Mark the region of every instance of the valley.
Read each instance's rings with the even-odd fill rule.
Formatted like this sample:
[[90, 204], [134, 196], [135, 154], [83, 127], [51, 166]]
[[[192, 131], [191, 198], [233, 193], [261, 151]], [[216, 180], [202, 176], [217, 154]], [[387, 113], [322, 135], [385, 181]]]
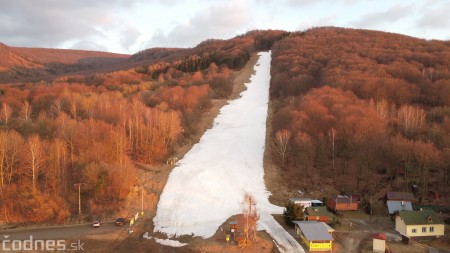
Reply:
[[[2, 234], [26, 239], [27, 233], [60, 237], [72, 241], [82, 240], [95, 252], [127, 252], [128, 248], [140, 253], [150, 249], [162, 252], [239, 251], [238, 245], [226, 245], [223, 229], [241, 210], [246, 191], [255, 198], [259, 217], [257, 241], [241, 250], [249, 252], [301, 252], [305, 246], [292, 227], [284, 223], [282, 215], [288, 198], [311, 198], [326, 202], [335, 195], [355, 194], [362, 197], [356, 213], [343, 213], [341, 224], [335, 224], [335, 252], [365, 252], [370, 246], [370, 233], [378, 231], [396, 234], [383, 199], [389, 191], [414, 192], [414, 206], [450, 207], [450, 154], [448, 148], [450, 144], [450, 49], [448, 41], [431, 41], [371, 30], [324, 27], [299, 32], [269, 31], [252, 31], [228, 40], [207, 40], [192, 48], [152, 48], [132, 55], [76, 50], [17, 48], [0, 44], [0, 159]], [[421, 252], [431, 247], [448, 248], [448, 227], [446, 223], [445, 236], [427, 243], [416, 242]], [[131, 227], [115, 227], [110, 223], [118, 217], [131, 218], [143, 210], [145, 214]], [[104, 227], [94, 230], [90, 223], [97, 219], [104, 221]], [[266, 91], [250, 93], [257, 83], [264, 83]], [[376, 217], [369, 216], [363, 212], [366, 205], [373, 206]], [[413, 248], [393, 241], [392, 246], [398, 250]], [[445, 211], [438, 216], [448, 224], [448, 215]], [[188, 246], [176, 247], [160, 244], [176, 244], [175, 240]], [[257, 77], [263, 67], [266, 75], [263, 81]], [[236, 106], [249, 96], [255, 101]], [[353, 248], [349, 246], [354, 238], [359, 244]], [[234, 116], [223, 116], [232, 110]]]

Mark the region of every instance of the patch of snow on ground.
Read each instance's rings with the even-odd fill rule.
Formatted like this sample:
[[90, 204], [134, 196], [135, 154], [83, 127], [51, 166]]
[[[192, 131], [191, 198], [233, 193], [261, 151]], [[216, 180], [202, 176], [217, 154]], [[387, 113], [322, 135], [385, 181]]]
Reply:
[[233, 215], [241, 213], [245, 193], [251, 194], [256, 202], [260, 217], [258, 228], [266, 230], [286, 252], [304, 252], [303, 248], [274, 219], [270, 214], [281, 214], [284, 208], [272, 205], [268, 200], [270, 194], [265, 188], [264, 177], [263, 160], [269, 92], [271, 52], [260, 53], [258, 63], [255, 67], [256, 74], [252, 75], [246, 91], [242, 92], [240, 98], [232, 101], [227, 105], [223, 107], [214, 122], [214, 127], [206, 131], [199, 142], [180, 160], [176, 167], [171, 173], [158, 203], [156, 216], [153, 220], [155, 226], [154, 231], [164, 232], [170, 237], [175, 237], [183, 235], [192, 235], [208, 238], [214, 235], [219, 226]]
[[145, 232], [143, 236], [144, 239], [155, 239], [156, 242], [163, 245], [174, 247], [182, 247], [188, 245], [188, 243], [182, 243], [178, 241], [174, 240], [166, 239], [159, 239], [148, 235], [148, 232]]

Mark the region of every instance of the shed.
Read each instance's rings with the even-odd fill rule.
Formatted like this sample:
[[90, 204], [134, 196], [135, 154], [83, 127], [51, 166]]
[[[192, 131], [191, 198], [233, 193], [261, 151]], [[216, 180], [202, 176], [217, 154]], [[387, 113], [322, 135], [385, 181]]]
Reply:
[[325, 206], [317, 206], [315, 207], [314, 206], [306, 208], [306, 215], [305, 215], [307, 220], [314, 220], [324, 222], [328, 222], [330, 214]]
[[315, 206], [313, 207], [319, 206], [323, 206], [323, 202], [319, 200], [316, 199], [311, 201], [311, 206]]
[[362, 199], [362, 195], [361, 194], [357, 194], [353, 193], [355, 194], [350, 194], [350, 195], [354, 201], [360, 202]]
[[352, 196], [342, 195], [338, 195], [333, 198], [329, 199], [328, 203], [327, 204], [328, 208], [329, 208], [336, 211], [347, 210], [358, 210], [358, 205], [357, 201], [352, 198]]
[[292, 221], [295, 225], [296, 229], [296, 233], [301, 237], [310, 251], [332, 251], [332, 243], [334, 240], [332, 234], [334, 231], [331, 227], [326, 224], [322, 222], [312, 221]]
[[384, 253], [386, 250], [386, 235], [383, 233], [377, 233], [373, 235], [373, 252], [377, 252]]
[[233, 220], [235, 221], [230, 221], [229, 224], [229, 228], [231, 233], [235, 233], [235, 232], [237, 229], [237, 221]]
[[312, 199], [308, 198], [289, 198], [289, 202], [290, 201], [297, 205], [302, 205], [305, 210], [306, 208], [311, 206], [312, 204]]

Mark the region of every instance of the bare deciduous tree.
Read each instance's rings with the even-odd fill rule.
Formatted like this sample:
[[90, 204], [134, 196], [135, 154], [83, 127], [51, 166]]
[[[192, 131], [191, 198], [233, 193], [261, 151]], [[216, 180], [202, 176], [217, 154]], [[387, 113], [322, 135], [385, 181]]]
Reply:
[[404, 133], [410, 137], [411, 137], [424, 126], [426, 114], [424, 110], [418, 107], [413, 106], [409, 105], [405, 105], [401, 107], [400, 108], [398, 112], [398, 121], [399, 125], [404, 132]]
[[242, 232], [242, 236], [237, 238], [240, 246], [247, 246], [252, 241], [256, 241], [257, 221], [259, 220], [259, 216], [256, 209], [256, 203], [252, 196], [246, 193], [244, 197], [244, 203], [243, 214], [239, 216], [238, 220], [237, 225], [238, 230]]
[[23, 117], [25, 121], [28, 121], [30, 118], [32, 110], [32, 108], [30, 104], [27, 100], [25, 100], [22, 105], [20, 112], [21, 116]]
[[336, 130], [333, 128], [331, 128], [328, 133], [330, 140], [331, 144], [331, 148], [332, 164], [332, 172], [334, 177], [336, 178], [337, 174], [335, 168], [335, 148]]
[[63, 103], [61, 99], [55, 99], [52, 104], [51, 109], [51, 111], [53, 115], [55, 118], [59, 116], [62, 111]]
[[1, 131], [0, 134], [0, 174], [1, 188], [3, 189], [4, 184], [5, 180], [5, 176], [6, 174], [5, 169], [6, 171], [5, 165], [5, 161], [7, 158], [7, 146], [8, 148], [7, 132]]
[[5, 123], [7, 125], [9, 121], [12, 114], [12, 110], [10, 106], [8, 104], [4, 103], [3, 102], [1, 114], [1, 118]]
[[26, 174], [31, 174], [32, 189], [34, 193], [38, 187], [36, 186], [39, 174], [44, 164], [45, 154], [44, 150], [44, 146], [39, 136], [35, 135], [30, 137], [27, 141], [27, 146], [25, 154], [25, 162], [29, 170]]
[[277, 132], [276, 132], [275, 136], [274, 145], [274, 150], [279, 158], [283, 167], [285, 164], [289, 148], [289, 143], [291, 136], [291, 135], [290, 131], [284, 129]]

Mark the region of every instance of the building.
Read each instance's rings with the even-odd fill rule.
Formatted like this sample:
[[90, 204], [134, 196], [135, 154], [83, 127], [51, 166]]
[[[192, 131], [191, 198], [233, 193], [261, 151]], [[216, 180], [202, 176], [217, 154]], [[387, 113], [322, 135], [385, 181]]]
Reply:
[[386, 252], [386, 235], [382, 233], [378, 233], [373, 235], [373, 252], [377, 252], [382, 253]]
[[358, 210], [358, 202], [351, 197], [353, 196], [343, 195], [338, 195], [333, 198], [329, 199], [328, 204], [327, 202], [327, 207], [335, 211], [352, 210]]
[[351, 196], [354, 201], [359, 202], [362, 200], [362, 194], [349, 194], [349, 196]]
[[414, 196], [412, 193], [406, 192], [387, 192], [386, 195], [386, 200], [395, 201], [406, 201], [413, 202], [414, 200]]
[[332, 251], [332, 246], [334, 239], [332, 235], [334, 231], [332, 228], [325, 223], [321, 222], [313, 221], [292, 221], [295, 225], [295, 229], [296, 233], [300, 236], [310, 251]]
[[313, 220], [323, 222], [328, 222], [330, 214], [325, 206], [317, 206], [315, 207], [314, 206], [306, 208], [305, 215], [306, 220]]
[[444, 225], [437, 216], [433, 210], [422, 210], [418, 211], [400, 211], [395, 220], [395, 229], [404, 237], [410, 238], [415, 237], [438, 237], [444, 235]]
[[413, 200], [414, 202], [414, 197], [412, 193], [404, 192], [387, 192], [386, 195], [386, 202], [388, 209], [389, 214], [393, 216], [396, 212], [403, 211], [411, 211], [413, 210], [412, 205]]
[[305, 210], [308, 207], [312, 206], [312, 199], [308, 198], [289, 198], [289, 202], [290, 201], [297, 205], [302, 205]]
[[388, 211], [390, 215], [394, 215], [396, 212], [403, 211], [411, 211], [413, 210], [412, 205], [412, 203], [408, 201], [392, 201], [388, 200], [387, 203]]
[[315, 207], [316, 206], [323, 206], [323, 202], [319, 200], [316, 199], [311, 201], [311, 206]]

